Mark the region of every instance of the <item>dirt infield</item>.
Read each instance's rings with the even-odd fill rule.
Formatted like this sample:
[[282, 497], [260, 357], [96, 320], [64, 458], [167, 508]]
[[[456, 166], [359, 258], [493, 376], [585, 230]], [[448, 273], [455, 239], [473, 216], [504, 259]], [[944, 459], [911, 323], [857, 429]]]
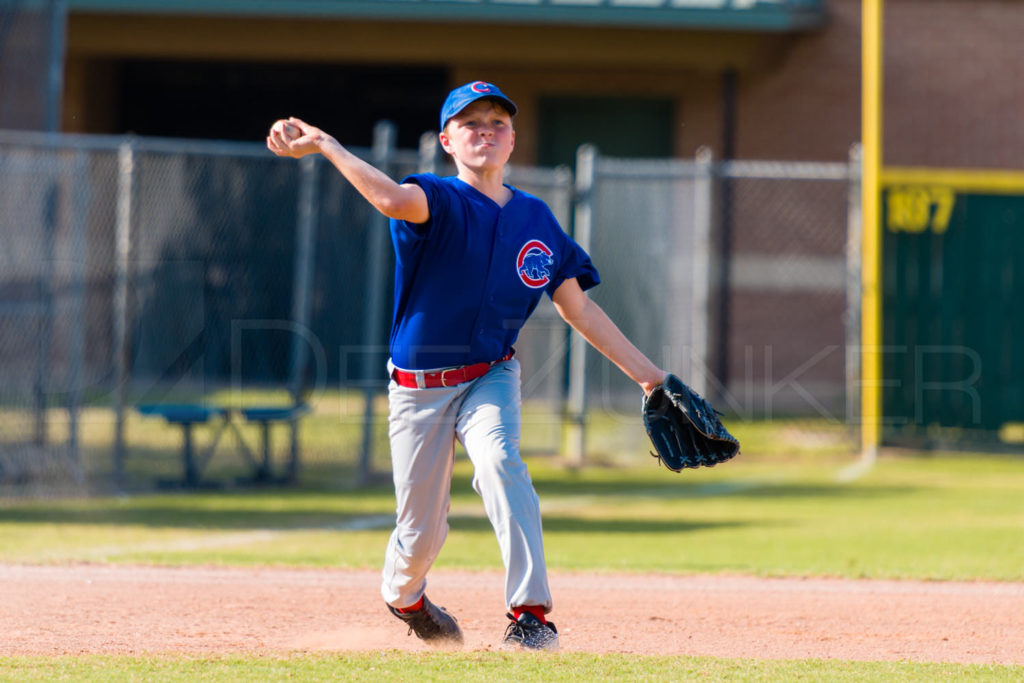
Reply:
[[[563, 652], [705, 655], [737, 658], [883, 660], [1024, 664], [1024, 584], [751, 578], [745, 577], [554, 573], [551, 577]], [[0, 565], [0, 655], [101, 653], [122, 654], [181, 653], [272, 653], [393, 649], [414, 651], [426, 648], [387, 612], [379, 596], [377, 571], [220, 568], [176, 568], [92, 565], [54, 566]], [[467, 650], [494, 650], [505, 626], [500, 573], [434, 571], [428, 594], [456, 614], [465, 632]]]

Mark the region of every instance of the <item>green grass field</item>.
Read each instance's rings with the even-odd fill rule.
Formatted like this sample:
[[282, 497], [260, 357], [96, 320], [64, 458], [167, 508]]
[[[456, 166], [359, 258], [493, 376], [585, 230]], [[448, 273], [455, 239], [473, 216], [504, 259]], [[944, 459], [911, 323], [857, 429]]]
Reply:
[[1020, 667], [872, 662], [730, 660], [700, 657], [641, 657], [621, 655], [561, 654], [553, 657], [502, 653], [430, 654], [402, 654], [391, 651], [379, 653], [282, 657], [229, 657], [197, 658], [88, 656], [51, 658], [0, 658], [0, 675], [6, 680], [31, 681], [93, 681], [105, 683], [158, 680], [171, 682], [218, 681], [225, 682], [287, 680], [312, 681], [376, 681], [400, 683], [418, 681], [464, 681], [468, 683], [494, 683], [498, 681], [664, 682], [681, 681], [763, 682], [768, 681], [831, 681], [839, 683], [923, 683], [977, 681], [1020, 681]]
[[[556, 569], [601, 571], [740, 572], [748, 574], [885, 578], [1024, 580], [1024, 462], [1017, 457], [967, 456], [884, 458], [864, 476], [847, 484], [837, 480], [843, 461], [743, 456], [720, 468], [675, 474], [644, 461], [643, 466], [568, 469], [544, 458], [532, 459], [530, 468], [543, 505], [549, 565]], [[389, 484], [346, 491], [270, 489], [8, 502], [0, 504], [0, 562], [59, 562], [90, 561], [177, 564], [291, 565], [371, 568], [378, 566], [394, 505]], [[437, 566], [480, 569], [501, 567], [493, 534], [470, 483], [469, 463], [460, 458], [453, 484], [452, 532]], [[348, 525], [372, 528], [347, 530]]]
[[[530, 468], [543, 505], [549, 566], [556, 570], [753, 574], [757, 575], [1024, 581], [1024, 458], [973, 454], [889, 455], [856, 480], [844, 484], [839, 475], [853, 461], [826, 438], [820, 448], [785, 448], [792, 425], [747, 425], [736, 428], [747, 446], [742, 456], [720, 468], [675, 474], [660, 468], [650, 459], [572, 469], [547, 456], [530, 457]], [[353, 490], [268, 489], [67, 499], [0, 501], [0, 563], [112, 562], [378, 568], [394, 505], [389, 484]], [[1024, 668], [944, 664], [734, 660], [684, 657], [638, 657], [565, 654], [554, 658], [516, 657], [498, 653], [415, 654], [380, 653], [277, 657], [19, 657], [0, 659], [0, 678], [7, 680], [468, 680], [696, 680], [761, 681], [1022, 680]], [[471, 469], [460, 457], [453, 486], [452, 532], [436, 566], [451, 568], [500, 568], [494, 536], [470, 487]]]

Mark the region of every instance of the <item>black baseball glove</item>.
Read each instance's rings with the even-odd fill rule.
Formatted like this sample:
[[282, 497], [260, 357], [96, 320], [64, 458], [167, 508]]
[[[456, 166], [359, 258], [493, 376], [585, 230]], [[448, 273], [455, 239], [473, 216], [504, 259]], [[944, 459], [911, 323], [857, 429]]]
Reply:
[[675, 376], [670, 374], [664, 381], [644, 397], [642, 415], [645, 428], [656, 450], [652, 455], [670, 469], [677, 472], [687, 468], [710, 467], [730, 459], [739, 452], [739, 442], [722, 425], [718, 414], [710, 404]]

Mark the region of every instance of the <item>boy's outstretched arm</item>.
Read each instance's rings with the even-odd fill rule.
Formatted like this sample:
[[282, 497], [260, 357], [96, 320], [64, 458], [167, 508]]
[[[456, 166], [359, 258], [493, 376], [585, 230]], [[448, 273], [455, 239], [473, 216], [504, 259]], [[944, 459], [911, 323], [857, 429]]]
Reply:
[[562, 283], [555, 292], [552, 299], [558, 313], [596, 349], [614, 363], [628, 376], [639, 384], [646, 394], [663, 381], [668, 373], [658, 367], [630, 342], [603, 310], [580, 288], [574, 277]]
[[299, 129], [300, 136], [289, 139], [285, 134], [282, 122], [274, 123], [267, 136], [267, 146], [275, 155], [296, 158], [319, 152], [332, 163], [353, 186], [379, 211], [388, 217], [422, 224], [429, 219], [429, 208], [425, 192], [417, 185], [409, 183], [400, 185], [384, 173], [347, 150], [333, 137], [322, 130], [293, 117], [286, 122]]

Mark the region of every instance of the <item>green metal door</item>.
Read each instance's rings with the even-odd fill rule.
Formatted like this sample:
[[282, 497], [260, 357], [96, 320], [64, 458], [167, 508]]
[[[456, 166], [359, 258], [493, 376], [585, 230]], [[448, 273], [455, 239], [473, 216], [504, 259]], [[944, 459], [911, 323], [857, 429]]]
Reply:
[[922, 445], [1017, 441], [1024, 415], [1024, 196], [1001, 192], [965, 191], [942, 185], [901, 185], [884, 188], [882, 197], [883, 245], [883, 412], [885, 419], [882, 441]]
[[584, 143], [595, 143], [601, 154], [610, 156], [634, 158], [672, 157], [672, 137], [673, 101], [665, 98], [585, 97], [543, 97], [539, 101], [538, 163], [543, 166], [570, 165], [574, 163], [577, 148]]

